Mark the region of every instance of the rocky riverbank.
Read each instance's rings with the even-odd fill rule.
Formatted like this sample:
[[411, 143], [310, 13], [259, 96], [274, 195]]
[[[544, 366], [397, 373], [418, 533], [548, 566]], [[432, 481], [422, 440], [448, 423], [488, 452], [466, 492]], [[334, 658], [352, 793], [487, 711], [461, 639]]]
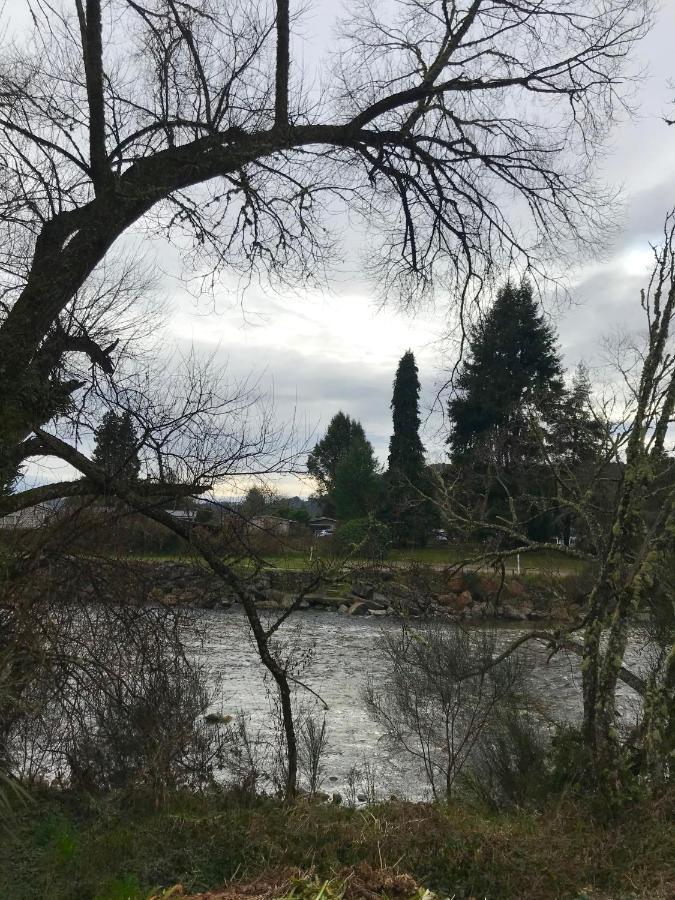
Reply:
[[[568, 621], [574, 617], [580, 597], [575, 596], [574, 586], [563, 595], [550, 584], [509, 577], [503, 580], [484, 574], [416, 570], [413, 574], [385, 568], [374, 568], [351, 577], [345, 572], [345, 579], [305, 593], [299, 605], [303, 609], [315, 609], [347, 616], [382, 617], [395, 615], [421, 617], [439, 616], [461, 620], [548, 621]], [[238, 603], [237, 597], [222, 581], [203, 568], [180, 562], [169, 561], [137, 564], [142, 568], [142, 577], [151, 583], [150, 596], [165, 603], [186, 603], [206, 609], [228, 608]], [[290, 607], [316, 576], [310, 573], [268, 569], [254, 577], [251, 586], [259, 608], [280, 611]]]

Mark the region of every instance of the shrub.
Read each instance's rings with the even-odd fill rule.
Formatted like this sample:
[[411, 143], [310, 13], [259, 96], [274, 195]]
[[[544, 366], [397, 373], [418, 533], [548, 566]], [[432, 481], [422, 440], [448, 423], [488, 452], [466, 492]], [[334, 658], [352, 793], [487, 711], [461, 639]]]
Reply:
[[495, 637], [486, 631], [471, 633], [457, 625], [450, 626], [434, 623], [423, 630], [413, 631], [404, 624], [399, 632], [384, 632], [380, 644], [386, 667], [385, 677], [376, 684], [370, 680], [365, 691], [365, 700], [371, 714], [383, 728], [390, 744], [408, 755], [424, 774], [434, 798], [450, 798], [458, 777], [471, 758], [477, 743], [513, 700], [522, 694], [525, 672], [521, 658], [515, 654], [495, 662]]
[[481, 736], [473, 753], [468, 772], [463, 779], [463, 786], [469, 795], [474, 797], [491, 809], [500, 810], [517, 807], [538, 806], [550, 792], [552, 785], [551, 774], [548, 762], [549, 739], [542, 722], [533, 716], [516, 709], [507, 708], [504, 713], [496, 718], [490, 727]]
[[377, 520], [369, 518], [361, 518], [348, 521], [341, 525], [335, 533], [333, 546], [337, 554], [347, 554], [352, 553], [356, 556], [377, 559], [385, 559], [392, 542], [392, 536], [389, 528]]

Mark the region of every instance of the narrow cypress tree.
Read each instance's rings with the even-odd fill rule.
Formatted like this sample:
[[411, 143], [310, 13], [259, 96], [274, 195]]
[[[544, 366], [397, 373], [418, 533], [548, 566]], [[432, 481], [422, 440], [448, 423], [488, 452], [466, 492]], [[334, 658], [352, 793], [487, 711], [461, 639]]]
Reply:
[[436, 522], [435, 510], [427, 498], [431, 489], [425, 463], [425, 450], [419, 435], [420, 420], [419, 409], [420, 382], [414, 354], [409, 349], [401, 358], [395, 375], [391, 405], [393, 420], [393, 431], [389, 446], [389, 466], [386, 478], [386, 498], [383, 517], [391, 524], [396, 542], [403, 545], [424, 545], [430, 529]]
[[389, 446], [389, 471], [405, 476], [409, 481], [416, 483], [424, 469], [424, 448], [419, 435], [420, 420], [419, 406], [420, 383], [414, 354], [409, 350], [400, 359], [394, 381], [391, 407], [393, 415], [393, 432]]

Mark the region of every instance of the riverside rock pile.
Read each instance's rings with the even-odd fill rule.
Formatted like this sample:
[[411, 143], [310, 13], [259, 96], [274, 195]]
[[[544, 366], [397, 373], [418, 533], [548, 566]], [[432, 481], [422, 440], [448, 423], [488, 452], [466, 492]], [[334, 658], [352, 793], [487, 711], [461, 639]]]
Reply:
[[[573, 604], [556, 598], [554, 591], [530, 588], [514, 577], [502, 582], [491, 575], [456, 572], [436, 573], [435, 584], [405, 583], [405, 574], [383, 568], [362, 573], [359, 579], [314, 589], [303, 596], [298, 605], [300, 609], [313, 609], [348, 616], [375, 618], [395, 615], [416, 617], [437, 616], [469, 621], [486, 620], [525, 621], [568, 620], [573, 612]], [[144, 577], [152, 582], [151, 596], [165, 603], [182, 603], [208, 609], [229, 608], [238, 605], [238, 599], [222, 581], [203, 568], [185, 563], [169, 561], [145, 565]], [[277, 610], [288, 609], [314, 577], [308, 573], [279, 570], [267, 570], [256, 576], [248, 586], [260, 609]]]

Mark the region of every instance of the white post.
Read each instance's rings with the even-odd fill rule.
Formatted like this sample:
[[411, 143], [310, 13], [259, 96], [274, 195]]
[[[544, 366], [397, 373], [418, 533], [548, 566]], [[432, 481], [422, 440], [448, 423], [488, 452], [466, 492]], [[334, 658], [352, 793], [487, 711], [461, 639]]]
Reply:
[[520, 560], [520, 553], [518, 553], [517, 556], [517, 575], [520, 575], [521, 573]]

